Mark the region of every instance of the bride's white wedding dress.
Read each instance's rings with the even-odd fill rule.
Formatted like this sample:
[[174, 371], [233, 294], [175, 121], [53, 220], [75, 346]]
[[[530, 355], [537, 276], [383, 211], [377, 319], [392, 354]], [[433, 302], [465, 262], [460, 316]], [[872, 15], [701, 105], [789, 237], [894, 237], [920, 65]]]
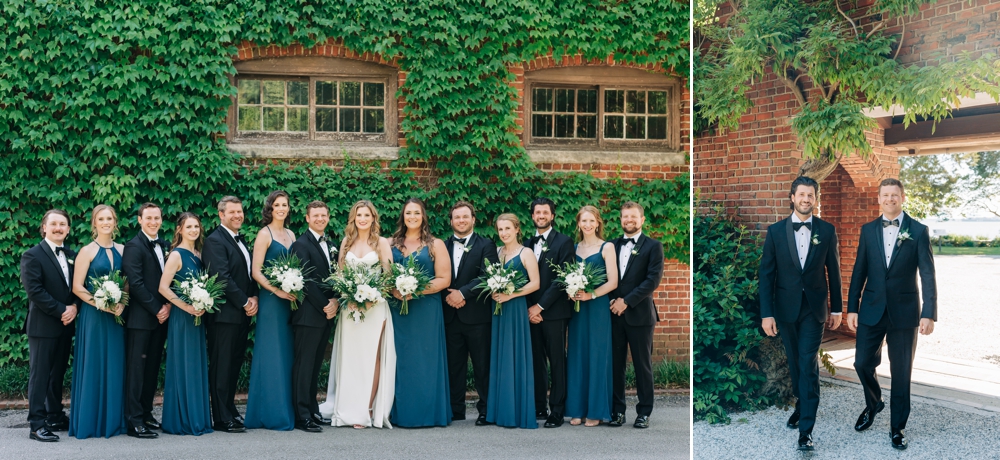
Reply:
[[[320, 405], [320, 414], [331, 419], [333, 426], [349, 426], [358, 425], [391, 428], [389, 417], [394, 398], [396, 359], [392, 321], [388, 304], [383, 301], [367, 309], [364, 321], [355, 322], [349, 317], [347, 304], [341, 304], [333, 344], [327, 393], [327, 401]], [[374, 265], [380, 263], [377, 253], [373, 251], [360, 258], [349, 252], [346, 256], [346, 263]], [[369, 418], [369, 403], [374, 377], [377, 353], [380, 349], [380, 378], [372, 408], [372, 416]]]

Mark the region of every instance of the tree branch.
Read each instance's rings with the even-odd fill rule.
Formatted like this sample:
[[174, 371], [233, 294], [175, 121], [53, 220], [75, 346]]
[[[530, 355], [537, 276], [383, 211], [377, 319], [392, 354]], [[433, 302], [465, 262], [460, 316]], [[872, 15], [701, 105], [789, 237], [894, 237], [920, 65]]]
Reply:
[[893, 57], [893, 61], [897, 58], [899, 53], [902, 48], [903, 41], [905, 40], [905, 18], [901, 18], [901, 28], [902, 28], [900, 36], [900, 40], [895, 53]]
[[859, 36], [857, 27], [855, 23], [841, 8], [839, 4], [839, 0], [834, 0], [834, 4], [835, 4], [838, 11], [851, 25], [854, 31], [855, 38]]
[[782, 69], [782, 72], [775, 72], [780, 80], [791, 90], [796, 99], [800, 104], [800, 106], [804, 108], [806, 105], [806, 100], [801, 90], [796, 83], [798, 79], [796, 76], [795, 82], [787, 77], [787, 73], [789, 69], [787, 67]]

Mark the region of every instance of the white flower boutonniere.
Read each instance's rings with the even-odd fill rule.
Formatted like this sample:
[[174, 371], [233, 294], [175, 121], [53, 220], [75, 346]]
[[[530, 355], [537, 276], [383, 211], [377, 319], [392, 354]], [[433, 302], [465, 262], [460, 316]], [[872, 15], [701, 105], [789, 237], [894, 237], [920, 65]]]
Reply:
[[69, 265], [73, 265], [74, 264], [74, 260], [69, 258], [67, 258], [67, 262]]
[[897, 246], [901, 246], [903, 242], [912, 239], [907, 229], [900, 232], [900, 233], [897, 237]]
[[468, 245], [470, 246], [464, 246], [463, 245], [462, 250], [464, 253], [468, 253], [471, 250], [472, 246], [473, 245]]
[[638, 255], [638, 250], [637, 248], [633, 248], [631, 251], [631, 255]]
[[811, 241], [812, 245], [818, 245], [820, 244], [820, 240], [818, 239], [818, 235], [812, 235], [812, 239]]
[[544, 253], [548, 251], [549, 249], [547, 245], [548, 244], [543, 243], [541, 247], [541, 252]]

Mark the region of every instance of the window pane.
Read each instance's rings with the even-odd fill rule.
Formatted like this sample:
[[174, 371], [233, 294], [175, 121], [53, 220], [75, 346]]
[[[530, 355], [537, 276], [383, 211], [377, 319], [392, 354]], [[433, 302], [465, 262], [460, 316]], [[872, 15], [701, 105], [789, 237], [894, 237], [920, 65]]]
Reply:
[[649, 103], [649, 113], [654, 114], [667, 114], [667, 93], [664, 91], [651, 91], [648, 93]]
[[568, 138], [574, 137], [574, 115], [557, 115], [555, 118], [555, 137], [565, 138], [570, 137]]
[[532, 135], [538, 137], [552, 137], [552, 118], [548, 115], [532, 115]]
[[626, 113], [646, 113], [645, 96], [645, 91], [627, 91]]
[[555, 112], [567, 112], [571, 113], [575, 111], [574, 98], [574, 90], [568, 89], [559, 89], [555, 91]]
[[316, 81], [316, 104], [321, 105], [334, 105], [337, 103], [336, 82], [328, 81]]
[[292, 81], [288, 83], [288, 105], [308, 105], [308, 82], [300, 81]]
[[267, 80], [263, 82], [263, 104], [284, 104], [284, 82], [282, 81]]
[[[340, 82], [341, 96], [341, 105], [354, 106], [361, 106], [361, 86], [360, 82]], [[360, 131], [360, 127], [358, 127], [358, 131]]]
[[[384, 109], [364, 109], [364, 132], [369, 133], [380, 133], [384, 132]], [[365, 85], [367, 90], [368, 84]]]
[[[380, 83], [364, 83], [363, 87], [364, 89], [364, 106], [384, 106], [384, 84]], [[373, 131], [365, 131], [369, 133]]]
[[626, 138], [631, 139], [645, 139], [645, 125], [646, 117], [641, 117], [630, 116], [626, 118]]
[[361, 132], [361, 109], [340, 109], [340, 120], [341, 132]]
[[597, 113], [597, 90], [577, 90], [577, 111], [584, 113]]
[[238, 86], [238, 104], [260, 104], [260, 80], [240, 80]]
[[[577, 116], [577, 138], [596, 138], [596, 131], [597, 116]], [[596, 97], [596, 90], [595, 95]]]
[[305, 107], [301, 108], [288, 108], [288, 131], [303, 132], [308, 131], [308, 108]]
[[667, 139], [667, 117], [650, 117], [648, 120], [648, 139]]
[[605, 116], [604, 138], [611, 138], [620, 139], [624, 137], [624, 116]]
[[532, 110], [536, 111], [548, 112], [552, 111], [552, 101], [553, 89], [537, 88], [533, 91]]
[[238, 124], [238, 130], [243, 131], [261, 131], [261, 107], [239, 107]]
[[264, 131], [284, 131], [284, 108], [280, 107], [266, 107], [263, 109], [264, 121]]
[[624, 90], [605, 90], [605, 112], [624, 113]]
[[316, 131], [332, 132], [336, 130], [337, 126], [336, 117], [336, 109], [330, 108], [316, 108]]

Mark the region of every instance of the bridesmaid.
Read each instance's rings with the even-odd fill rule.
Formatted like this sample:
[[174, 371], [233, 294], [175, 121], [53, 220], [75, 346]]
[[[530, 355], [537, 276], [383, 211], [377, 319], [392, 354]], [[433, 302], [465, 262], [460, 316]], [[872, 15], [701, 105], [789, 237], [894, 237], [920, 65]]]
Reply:
[[514, 214], [506, 213], [497, 217], [496, 228], [503, 246], [498, 250], [499, 256], [505, 267], [522, 271], [527, 275], [528, 283], [511, 295], [495, 293], [491, 296], [494, 301], [503, 303], [501, 314], [493, 316], [492, 326], [490, 372], [487, 406], [487, 421], [503, 427], [537, 428], [534, 399], [534, 380], [531, 341], [526, 301], [524, 296], [538, 290], [540, 285], [538, 267], [533, 252], [520, 244], [520, 221]]
[[582, 291], [570, 295], [570, 299], [581, 301], [579, 312], [572, 315], [569, 324], [567, 370], [568, 377], [566, 409], [566, 416], [571, 417], [570, 424], [592, 427], [611, 420], [612, 374], [610, 299], [607, 295], [617, 287], [618, 273], [614, 245], [604, 241], [604, 223], [597, 208], [592, 206], [583, 206], [577, 214], [577, 234], [576, 259], [606, 270], [607, 281], [596, 288], [593, 294]]
[[[408, 300], [408, 315], [400, 315], [400, 301], [391, 302], [391, 310], [396, 351], [396, 380], [408, 383], [395, 387], [395, 403], [391, 412], [392, 424], [405, 427], [448, 426], [452, 420], [443, 314], [439, 292], [450, 285], [451, 261], [443, 241], [432, 236], [423, 201], [412, 197], [405, 202], [396, 230], [392, 238], [393, 262], [406, 265], [408, 256], [415, 255], [417, 267], [434, 276], [420, 298]], [[401, 301], [400, 292], [394, 289], [393, 296]]]
[[264, 227], [258, 232], [253, 246], [252, 275], [262, 289], [260, 294], [245, 420], [245, 427], [287, 431], [294, 429], [294, 409], [292, 401], [291, 378], [293, 359], [293, 345], [290, 321], [290, 301], [295, 300], [294, 296], [270, 284], [262, 271], [265, 264], [272, 260], [289, 255], [289, 247], [295, 240], [295, 235], [284, 226], [289, 213], [289, 195], [281, 190], [272, 192], [266, 199], [262, 211], [262, 223]]
[[124, 359], [125, 341], [124, 328], [117, 324], [115, 316], [120, 316], [126, 307], [119, 303], [113, 313], [99, 310], [95, 307], [89, 279], [109, 274], [121, 268], [121, 256], [124, 246], [113, 241], [118, 232], [117, 215], [112, 207], [98, 204], [92, 212], [91, 230], [94, 241], [82, 248], [74, 262], [73, 292], [83, 302], [77, 319], [76, 344], [74, 354], [71, 393], [72, 404], [68, 434], [81, 439], [93, 437], [110, 437], [125, 433], [124, 404]]
[[213, 432], [209, 398], [208, 375], [208, 363], [204, 323], [195, 326], [195, 319], [206, 312], [197, 310], [179, 298], [171, 288], [173, 280], [181, 281], [202, 270], [201, 251], [204, 240], [200, 218], [189, 212], [184, 212], [179, 218], [174, 233], [171, 252], [166, 260], [158, 291], [174, 306], [169, 316], [165, 383], [164, 383], [162, 428], [164, 432], [179, 435], [199, 435]]

